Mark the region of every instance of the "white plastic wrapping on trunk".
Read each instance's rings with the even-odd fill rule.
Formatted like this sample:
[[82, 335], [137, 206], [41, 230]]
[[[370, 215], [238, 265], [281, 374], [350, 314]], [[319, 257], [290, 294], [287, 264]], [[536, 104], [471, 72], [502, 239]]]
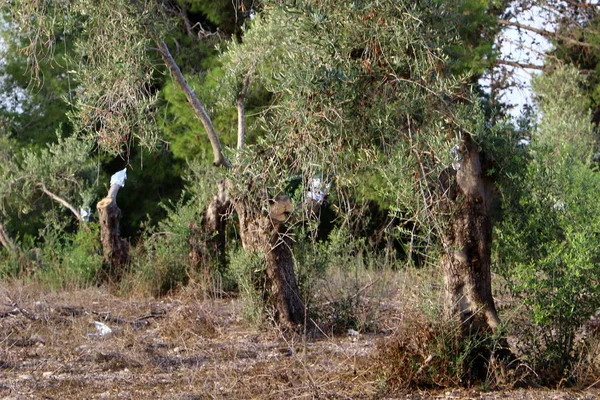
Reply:
[[119, 171], [112, 175], [110, 183], [111, 186], [116, 185], [120, 185], [118, 186], [124, 187], [124, 183], [127, 177], [126, 174], [126, 168], [120, 171]]
[[460, 170], [462, 164], [463, 158], [462, 154], [460, 152], [460, 148], [457, 144], [451, 149], [450, 153], [454, 158], [452, 164], [452, 168], [456, 171]]

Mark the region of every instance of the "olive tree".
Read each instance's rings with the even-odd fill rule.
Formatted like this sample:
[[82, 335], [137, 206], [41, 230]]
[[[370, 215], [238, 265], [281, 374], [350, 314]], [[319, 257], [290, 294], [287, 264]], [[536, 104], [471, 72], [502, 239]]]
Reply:
[[[443, 271], [446, 297], [445, 306], [449, 316], [459, 316], [470, 326], [496, 328], [499, 322], [491, 290], [490, 257], [492, 225], [491, 214], [495, 190], [490, 174], [494, 161], [482, 151], [491, 131], [466, 84], [468, 77], [453, 76], [448, 51], [458, 44], [454, 21], [456, 9], [436, 2], [369, 1], [341, 3], [334, 1], [269, 2], [245, 34], [242, 43], [232, 43], [224, 55], [227, 61], [232, 96], [236, 91], [236, 77], [255, 70], [254, 82], [273, 94], [275, 105], [264, 112], [260, 127], [268, 132], [264, 139], [241, 154], [246, 159], [247, 171], [276, 187], [288, 176], [301, 175], [307, 184], [315, 175], [335, 176], [337, 190], [383, 198], [398, 211], [398, 217], [417, 225], [421, 242], [428, 242], [441, 255], [437, 260]], [[260, 159], [253, 158], [256, 153], [270, 155]]]
[[[134, 139], [150, 146], [156, 140], [158, 131], [155, 121], [157, 77], [167, 70], [186, 98], [210, 140], [214, 156], [214, 166], [228, 168], [226, 186], [207, 208], [205, 221], [218, 221], [229, 191], [239, 217], [244, 249], [264, 253], [270, 297], [276, 311], [276, 319], [283, 324], [299, 324], [304, 322], [304, 309], [293, 270], [293, 257], [282, 228], [292, 206], [287, 196], [259, 189], [250, 196], [236, 191], [237, 186], [229, 183], [243, 179], [243, 166], [232, 164], [225, 154], [219, 136], [206, 109], [187, 81], [167, 44], [171, 30], [177, 22], [172, 8], [160, 2], [141, 2], [124, 0], [99, 2], [86, 0], [69, 2], [17, 0], [11, 3], [13, 21], [29, 39], [29, 46], [25, 49], [31, 60], [30, 67], [34, 77], [40, 58], [52, 56], [52, 45], [56, 40], [56, 34], [62, 32], [74, 34], [74, 51], [69, 60], [69, 69], [78, 83], [78, 91], [72, 104], [73, 110], [71, 117], [76, 136], [94, 143], [103, 149], [117, 154]], [[240, 89], [233, 102], [238, 106], [240, 139], [244, 130], [244, 97], [251, 79], [250, 73], [239, 77]], [[261, 186], [262, 182], [256, 179], [249, 179], [246, 186]], [[258, 200], [250, 202], [249, 198], [260, 193]]]

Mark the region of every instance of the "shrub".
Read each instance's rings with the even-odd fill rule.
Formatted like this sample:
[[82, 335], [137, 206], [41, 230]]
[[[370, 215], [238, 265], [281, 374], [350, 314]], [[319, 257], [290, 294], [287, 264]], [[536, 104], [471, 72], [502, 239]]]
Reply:
[[506, 383], [506, 366], [502, 361], [496, 362], [496, 357], [492, 355], [502, 342], [498, 337], [485, 334], [467, 336], [463, 335], [463, 326], [457, 321], [429, 320], [420, 312], [414, 312], [400, 325], [393, 336], [380, 340], [374, 353], [366, 359], [372, 369], [378, 373], [377, 380], [381, 382], [381, 387], [391, 391], [413, 388], [438, 388], [462, 386], [478, 383], [485, 387], [495, 386]]
[[[507, 280], [510, 291], [530, 320], [517, 327], [523, 356], [550, 382], [561, 380], [577, 361], [578, 356], [575, 350], [577, 334], [584, 324], [600, 306], [600, 204], [597, 197], [600, 192], [600, 176], [590, 160], [594, 135], [585, 103], [577, 92], [577, 75], [573, 70], [562, 69], [537, 81], [537, 88], [543, 95], [540, 105], [544, 117], [534, 132], [528, 151], [530, 159], [520, 177], [513, 177], [514, 192], [505, 192], [505, 202], [508, 211], [506, 217], [497, 227], [496, 268]], [[571, 138], [579, 136], [580, 140], [564, 141], [563, 132]]]
[[27, 271], [22, 271], [45, 286], [54, 290], [83, 288], [97, 283], [97, 274], [102, 265], [101, 243], [99, 237], [99, 228], [97, 224], [91, 223], [80, 226], [75, 233], [68, 233], [65, 228], [56, 224], [51, 223], [39, 234], [44, 240], [36, 247], [32, 247], [28, 250], [23, 249], [29, 259]]
[[130, 272], [121, 285], [124, 291], [134, 291], [148, 294], [154, 296], [162, 296], [188, 283], [190, 275], [188, 269], [188, 249], [187, 238], [190, 233], [189, 223], [198, 218], [197, 206], [191, 202], [180, 202], [174, 205], [164, 207], [169, 212], [165, 220], [161, 221], [156, 228], [147, 230], [140, 242], [132, 252], [131, 258], [132, 262]]

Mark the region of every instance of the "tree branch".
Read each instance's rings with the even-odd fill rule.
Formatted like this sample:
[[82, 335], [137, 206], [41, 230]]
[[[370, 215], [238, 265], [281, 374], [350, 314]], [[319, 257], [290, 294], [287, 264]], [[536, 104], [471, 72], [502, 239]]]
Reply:
[[242, 88], [236, 102], [238, 117], [238, 128], [237, 145], [237, 149], [240, 150], [244, 147], [245, 133], [245, 102], [252, 75], [254, 73], [255, 67], [253, 66], [243, 79]]
[[555, 32], [537, 28], [527, 25], [502, 19], [498, 19], [498, 23], [505, 26], [509, 26], [514, 27], [536, 33], [547, 38], [551, 39], [560, 40], [565, 42], [571, 44], [582, 47], [591, 48], [600, 48], [600, 46], [593, 44], [576, 40], [572, 38], [567, 37], [560, 35]]
[[214, 158], [213, 165], [220, 166], [231, 167], [229, 160], [224, 156], [219, 137], [209, 116], [205, 109], [186, 80], [179, 67], [176, 63], [167, 46], [163, 40], [156, 38], [157, 43], [160, 51], [159, 51], [173, 78], [185, 94], [188, 101], [192, 107], [196, 116], [202, 123], [212, 146]]
[[236, 104], [237, 108], [238, 120], [237, 148], [239, 150], [243, 149], [244, 145], [245, 135], [245, 106], [243, 98], [238, 98]]
[[543, 65], [539, 65], [527, 63], [512, 61], [510, 60], [496, 59], [493, 64], [498, 65], [505, 65], [523, 69], [533, 69], [543, 71], [546, 69]]
[[39, 185], [42, 191], [52, 199], [65, 207], [70, 210], [79, 222], [82, 223], [84, 222], [83, 219], [78, 211], [69, 203], [65, 200], [53, 193], [46, 189], [46, 187], [42, 184]]

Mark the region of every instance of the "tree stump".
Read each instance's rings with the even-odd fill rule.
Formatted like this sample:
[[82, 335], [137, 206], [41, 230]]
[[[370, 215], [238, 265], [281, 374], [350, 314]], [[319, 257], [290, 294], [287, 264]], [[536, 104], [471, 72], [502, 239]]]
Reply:
[[116, 196], [120, 186], [116, 185], [112, 185], [107, 196], [97, 203], [97, 207], [101, 232], [101, 241], [103, 249], [104, 261], [108, 265], [107, 277], [118, 279], [124, 267], [129, 261], [129, 253], [128, 255], [129, 246], [127, 242], [120, 237], [120, 221], [121, 212], [117, 205]]
[[190, 234], [188, 241], [189, 250], [188, 257], [189, 266], [192, 271], [202, 272], [205, 284], [210, 282], [215, 272], [224, 270], [226, 266], [226, 237], [225, 232], [226, 228], [227, 216], [231, 204], [228, 195], [225, 185], [225, 181], [222, 180], [217, 183], [218, 189], [218, 193], [213, 198], [205, 211], [203, 216], [202, 225], [198, 226], [194, 221], [189, 224]]

